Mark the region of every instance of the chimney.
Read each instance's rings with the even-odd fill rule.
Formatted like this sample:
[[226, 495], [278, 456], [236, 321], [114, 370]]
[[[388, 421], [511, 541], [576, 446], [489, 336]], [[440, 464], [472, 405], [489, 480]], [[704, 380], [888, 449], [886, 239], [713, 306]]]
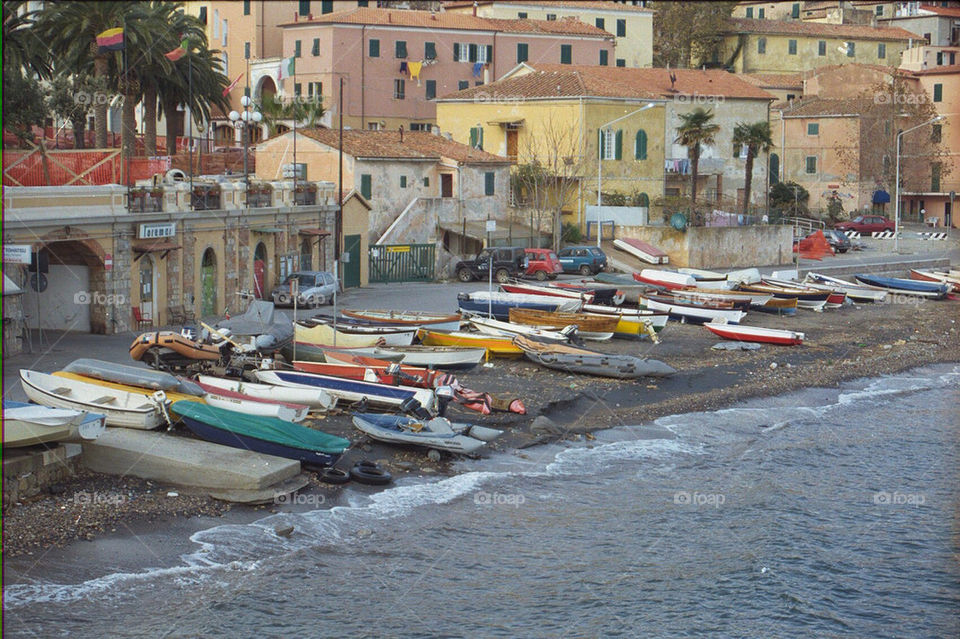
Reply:
[[474, 0], [473, 7], [473, 16], [477, 17], [478, 11], [478, 4], [477, 0]]
[[400, 139], [400, 143], [403, 143], [404, 128], [403, 125], [400, 125], [399, 130]]

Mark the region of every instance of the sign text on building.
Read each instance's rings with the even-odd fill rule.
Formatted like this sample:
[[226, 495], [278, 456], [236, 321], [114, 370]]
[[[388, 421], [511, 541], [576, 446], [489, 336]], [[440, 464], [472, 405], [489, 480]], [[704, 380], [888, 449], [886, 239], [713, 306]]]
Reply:
[[138, 239], [152, 239], [170, 237], [176, 236], [176, 222], [170, 223], [161, 223], [143, 224], [139, 225], [138, 235]]

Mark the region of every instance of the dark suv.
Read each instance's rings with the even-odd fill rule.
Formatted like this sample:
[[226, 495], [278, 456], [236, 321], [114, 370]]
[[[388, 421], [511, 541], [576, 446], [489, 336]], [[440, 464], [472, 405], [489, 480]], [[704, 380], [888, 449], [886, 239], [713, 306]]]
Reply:
[[454, 270], [457, 278], [462, 282], [467, 282], [477, 279], [487, 279], [489, 272], [491, 254], [493, 258], [493, 277], [500, 283], [504, 283], [512, 278], [517, 279], [526, 271], [527, 261], [524, 247], [493, 247], [482, 250], [475, 258], [457, 262]]

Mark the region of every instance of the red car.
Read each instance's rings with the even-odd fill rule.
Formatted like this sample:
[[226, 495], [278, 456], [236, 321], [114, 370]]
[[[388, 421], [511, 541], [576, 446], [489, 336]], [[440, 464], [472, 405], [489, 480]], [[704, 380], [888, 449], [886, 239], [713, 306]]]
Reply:
[[538, 280], [555, 279], [558, 274], [562, 273], [563, 269], [557, 256], [552, 250], [540, 248], [526, 248], [525, 252], [528, 262], [528, 266], [524, 274], [527, 277], [534, 277]]
[[841, 231], [856, 231], [862, 233], [867, 233], [887, 231], [894, 231], [895, 225], [894, 221], [883, 216], [868, 214], [858, 216], [850, 221], [835, 224], [834, 229]]

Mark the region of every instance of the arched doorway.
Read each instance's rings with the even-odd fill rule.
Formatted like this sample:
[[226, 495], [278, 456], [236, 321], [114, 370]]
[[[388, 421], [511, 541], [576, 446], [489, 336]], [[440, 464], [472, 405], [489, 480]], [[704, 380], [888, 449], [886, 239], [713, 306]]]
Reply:
[[264, 291], [267, 256], [266, 245], [260, 241], [255, 248], [253, 269], [254, 281], [254, 296], [258, 299], [265, 299], [265, 289]]
[[[40, 259], [41, 266], [48, 265], [46, 272], [30, 273], [22, 302], [26, 328], [87, 332], [103, 334], [116, 329], [116, 321], [111, 325], [110, 320], [124, 313], [129, 313], [129, 302], [117, 295], [107, 295], [102, 247], [94, 239], [64, 239], [58, 232], [44, 239], [44, 244], [35, 246], [35, 250], [43, 255]], [[38, 287], [31, 286], [35, 277]]]
[[254, 96], [258, 99], [262, 99], [267, 95], [275, 96], [277, 89], [276, 84], [271, 76], [267, 75], [258, 80], [257, 87], [254, 92]]
[[145, 317], [156, 318], [154, 293], [156, 288], [156, 271], [152, 259], [148, 254], [140, 258], [139, 273], [139, 305], [141, 310], [141, 314]]
[[276, 127], [276, 134], [279, 135], [283, 134], [290, 131], [292, 129], [286, 125], [282, 124], [277, 124]]
[[217, 314], [217, 269], [215, 253], [212, 248], [207, 248], [203, 254], [201, 266], [201, 281], [202, 297], [201, 314], [207, 317], [212, 316]]
[[307, 237], [302, 239], [301, 243], [300, 258], [300, 270], [304, 271], [308, 271], [312, 270], [312, 248], [311, 239]]

